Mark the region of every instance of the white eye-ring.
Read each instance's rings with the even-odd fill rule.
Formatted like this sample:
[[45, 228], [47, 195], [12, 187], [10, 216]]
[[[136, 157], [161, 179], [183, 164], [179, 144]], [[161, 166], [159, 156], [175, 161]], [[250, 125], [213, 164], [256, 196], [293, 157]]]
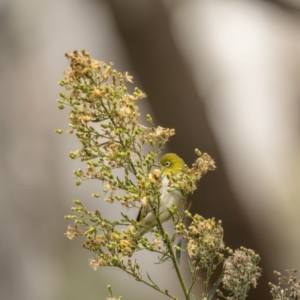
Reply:
[[163, 163], [164, 167], [169, 167], [171, 163], [168, 161], [167, 160], [164, 164]]

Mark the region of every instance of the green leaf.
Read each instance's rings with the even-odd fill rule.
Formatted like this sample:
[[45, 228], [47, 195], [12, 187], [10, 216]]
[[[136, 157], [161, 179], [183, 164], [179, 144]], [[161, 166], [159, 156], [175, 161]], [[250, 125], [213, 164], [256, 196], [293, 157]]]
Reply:
[[222, 271], [219, 276], [218, 278], [211, 289], [207, 296], [207, 300], [211, 300], [213, 297], [216, 291], [217, 290], [220, 283], [222, 279], [224, 271], [222, 269]]
[[193, 298], [193, 300], [199, 300], [199, 299], [191, 290], [191, 295]]

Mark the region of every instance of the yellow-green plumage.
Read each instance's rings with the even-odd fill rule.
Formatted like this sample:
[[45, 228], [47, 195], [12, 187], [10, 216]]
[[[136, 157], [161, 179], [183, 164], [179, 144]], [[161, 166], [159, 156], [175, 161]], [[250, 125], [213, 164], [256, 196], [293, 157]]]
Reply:
[[166, 175], [171, 173], [172, 172], [175, 174], [181, 171], [185, 164], [183, 160], [177, 155], [173, 153], [167, 153], [160, 159], [160, 163], [162, 170], [163, 175]]
[[[159, 219], [161, 223], [162, 223], [170, 219], [171, 216], [169, 210], [171, 208], [175, 205], [177, 209], [180, 208], [183, 202], [183, 198], [182, 193], [178, 190], [170, 190], [169, 184], [169, 180], [166, 175], [170, 174], [171, 172], [174, 174], [181, 172], [185, 164], [183, 160], [180, 157], [173, 153], [166, 153], [160, 160], [160, 165], [162, 172], [162, 186], [160, 202], [159, 213]], [[154, 212], [155, 208], [146, 205], [141, 207], [137, 219], [143, 226], [139, 231], [139, 234], [142, 235], [149, 231], [153, 226], [157, 225], [157, 223]]]

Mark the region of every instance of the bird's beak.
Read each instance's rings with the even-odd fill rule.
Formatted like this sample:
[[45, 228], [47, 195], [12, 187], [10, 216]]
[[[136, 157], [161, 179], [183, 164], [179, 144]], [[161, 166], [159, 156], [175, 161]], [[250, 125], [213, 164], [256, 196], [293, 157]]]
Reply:
[[159, 163], [154, 163], [153, 166], [156, 167], [161, 167], [163, 166]]

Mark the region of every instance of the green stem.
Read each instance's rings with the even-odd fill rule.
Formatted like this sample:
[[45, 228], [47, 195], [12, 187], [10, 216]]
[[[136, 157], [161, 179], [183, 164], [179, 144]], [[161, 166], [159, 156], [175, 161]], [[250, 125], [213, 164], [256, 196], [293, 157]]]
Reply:
[[190, 295], [192, 291], [192, 289], [196, 281], [196, 277], [197, 279], [196, 275], [197, 269], [196, 265], [197, 267], [197, 263], [192, 270], [192, 266], [190, 264], [190, 270], [192, 277], [190, 286], [188, 290], [188, 295]]
[[[155, 283], [155, 285], [152, 283], [150, 283], [142, 279], [135, 279], [138, 281], [143, 283], [165, 295], [169, 297], [169, 298], [173, 298], [172, 296], [168, 294], [164, 291], [162, 291]], [[121, 268], [124, 271], [128, 274], [129, 274], [135, 277], [134, 274], [133, 274], [130, 272]]]
[[189, 296], [188, 290], [186, 286], [182, 275], [176, 258], [173, 251], [172, 245], [168, 237], [166, 240], [165, 236], [165, 232], [159, 219], [159, 214], [158, 212], [157, 223], [158, 223], [157, 225], [160, 231], [164, 238], [164, 241], [166, 245], [172, 261], [177, 275], [181, 286], [184, 293], [185, 299], [188, 300], [190, 299]]
[[207, 270], [206, 281], [204, 283], [204, 288], [205, 294], [207, 294], [208, 286], [210, 279], [213, 273], [213, 268], [214, 264], [213, 259], [210, 263], [209, 268]]

